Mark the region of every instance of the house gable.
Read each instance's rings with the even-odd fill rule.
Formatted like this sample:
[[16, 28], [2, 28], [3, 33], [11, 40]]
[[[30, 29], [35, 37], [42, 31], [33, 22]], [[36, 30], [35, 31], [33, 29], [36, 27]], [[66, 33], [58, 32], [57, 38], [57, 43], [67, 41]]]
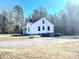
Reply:
[[51, 22], [44, 18], [41, 18], [41, 19], [37, 21], [30, 26], [31, 32], [32, 33], [37, 33], [35, 34], [40, 33], [50, 33], [54, 32], [53, 29], [54, 31], [54, 26]]
[[33, 23], [31, 23], [26, 26], [26, 30], [23, 32], [26, 34], [36, 34], [49, 33], [54, 33], [54, 26], [50, 21], [45, 18], [42, 18], [37, 21]]
[[43, 25], [49, 24], [53, 26], [55, 25], [53, 24], [48, 20], [46, 18], [42, 18], [40, 19], [34, 23], [33, 22], [32, 26], [36, 24]]

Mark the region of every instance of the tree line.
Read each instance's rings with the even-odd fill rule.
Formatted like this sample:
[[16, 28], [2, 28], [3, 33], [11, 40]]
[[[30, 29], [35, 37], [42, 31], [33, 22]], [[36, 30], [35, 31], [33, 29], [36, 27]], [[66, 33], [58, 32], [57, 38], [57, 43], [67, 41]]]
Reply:
[[[31, 21], [35, 21], [43, 17], [47, 18], [51, 23], [55, 25], [55, 30], [54, 28], [56, 34], [57, 33], [61, 33], [63, 35], [79, 35], [79, 5], [78, 5], [68, 2], [65, 7], [65, 8], [61, 10], [57, 13], [52, 14], [54, 15], [50, 14], [52, 15], [48, 14], [48, 13], [45, 8], [41, 7], [39, 7], [35, 10], [33, 11], [31, 15], [26, 18], [27, 20], [28, 22], [28, 20]], [[53, 9], [53, 8], [52, 7], [52, 9]]]
[[2, 10], [4, 11], [1, 11], [0, 16], [0, 33], [13, 33], [17, 34], [22, 33], [22, 32], [24, 29], [24, 28], [26, 25], [28, 21], [33, 21], [31, 22], [36, 21], [39, 19], [43, 18], [44, 17], [50, 21], [51, 23], [55, 25], [55, 30], [54, 28], [56, 34], [57, 33], [61, 33], [63, 35], [79, 35], [79, 5], [76, 5], [72, 3], [68, 2], [65, 7], [65, 8], [61, 10], [57, 13], [51, 14], [52, 15], [48, 14], [48, 13], [46, 9], [42, 7], [39, 7], [32, 12], [31, 15], [27, 16], [29, 17], [24, 17], [24, 13], [23, 15], [24, 12], [22, 8], [23, 7], [21, 7], [18, 5], [17, 5], [12, 9], [7, 10], [9, 11]]
[[17, 5], [12, 9], [10, 9], [1, 11], [0, 16], [0, 33], [4, 34], [7, 33], [5, 34], [12, 33], [10, 34], [14, 33], [19, 34], [17, 33], [22, 33], [23, 28], [25, 23], [24, 24], [24, 20], [23, 9], [18, 5]]

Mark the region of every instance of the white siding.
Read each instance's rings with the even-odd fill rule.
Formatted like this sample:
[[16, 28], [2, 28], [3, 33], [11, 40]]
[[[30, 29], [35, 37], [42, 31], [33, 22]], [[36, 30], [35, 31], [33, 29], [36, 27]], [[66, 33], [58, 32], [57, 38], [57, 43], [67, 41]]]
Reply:
[[[27, 26], [27, 29], [29, 27], [30, 29], [30, 31], [26, 30], [25, 32], [28, 34], [35, 34], [48, 33], [53, 33], [54, 31], [54, 25], [44, 18], [41, 19], [34, 23], [30, 26]], [[38, 26], [40, 26], [40, 31], [38, 31]], [[48, 31], [48, 25], [50, 27], [50, 31]], [[45, 27], [44, 30], [42, 29], [43, 25]], [[42, 21], [44, 20], [44, 25]]]

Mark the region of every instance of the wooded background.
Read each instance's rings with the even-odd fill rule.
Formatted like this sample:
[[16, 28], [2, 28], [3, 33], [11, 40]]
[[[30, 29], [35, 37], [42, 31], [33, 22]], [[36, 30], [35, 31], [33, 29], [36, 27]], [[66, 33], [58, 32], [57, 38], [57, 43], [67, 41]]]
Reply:
[[52, 15], [48, 14], [47, 10], [43, 7], [42, 6], [37, 8], [34, 10], [33, 11], [28, 17], [24, 17], [24, 12], [22, 8], [23, 7], [21, 7], [18, 5], [14, 6], [13, 9], [3, 10], [0, 12], [0, 33], [3, 34], [11, 34], [9, 33], [14, 34], [21, 34], [24, 29], [24, 28], [26, 25], [28, 21], [35, 21], [42, 18], [43, 17], [44, 17], [50, 21], [55, 25], [55, 33], [61, 33], [63, 35], [79, 35], [79, 5], [71, 4], [73, 3], [68, 2], [65, 7], [65, 8], [61, 10], [57, 13], [51, 14]]

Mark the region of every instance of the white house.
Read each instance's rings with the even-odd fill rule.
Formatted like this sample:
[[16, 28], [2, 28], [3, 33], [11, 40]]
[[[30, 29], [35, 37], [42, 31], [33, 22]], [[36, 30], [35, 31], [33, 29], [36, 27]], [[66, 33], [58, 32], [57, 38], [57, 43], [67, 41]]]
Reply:
[[49, 21], [45, 18], [42, 18], [40, 19], [35, 22], [28, 22], [23, 32], [23, 34], [37, 34], [50, 33], [54, 33], [54, 25]]

